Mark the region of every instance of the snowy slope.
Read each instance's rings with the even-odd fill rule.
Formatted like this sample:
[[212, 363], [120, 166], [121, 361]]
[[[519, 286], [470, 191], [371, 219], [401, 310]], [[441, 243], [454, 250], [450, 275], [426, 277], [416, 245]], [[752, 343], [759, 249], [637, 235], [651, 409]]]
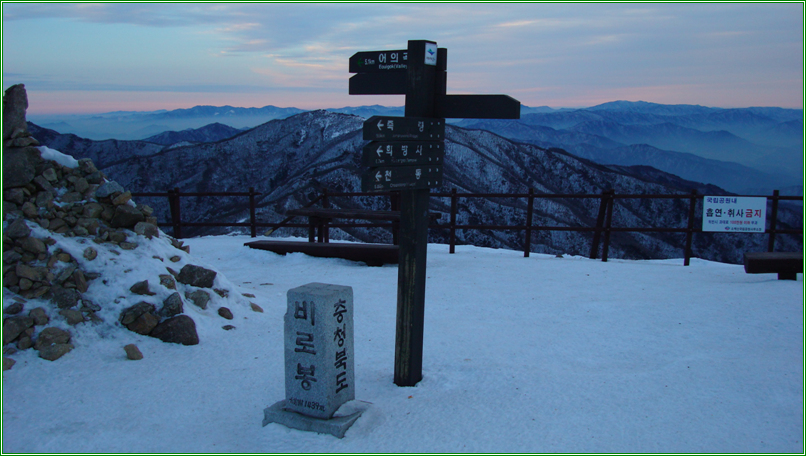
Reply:
[[[777, 281], [775, 275], [747, 275], [740, 266], [696, 260], [687, 268], [678, 260], [600, 262], [583, 258], [540, 255], [524, 258], [518, 252], [461, 246], [451, 256], [446, 245], [429, 245], [424, 351], [424, 380], [411, 389], [393, 385], [397, 267], [372, 268], [343, 260], [310, 258], [301, 254], [282, 256], [243, 247], [248, 237], [226, 236], [187, 239], [193, 258], [225, 275], [232, 295], [251, 294], [266, 313], [251, 312], [246, 302], [233, 306], [235, 330], [219, 329], [222, 320], [200, 318], [200, 345], [182, 346], [131, 333], [100, 335], [87, 325], [74, 338], [75, 349], [54, 363], [37, 358], [30, 350], [16, 354], [17, 364], [3, 375], [3, 452], [315, 453], [482, 452], [760, 452], [803, 452], [803, 281]], [[342, 438], [287, 429], [277, 423], [262, 427], [263, 409], [284, 397], [282, 332], [287, 290], [313, 281], [353, 286], [355, 303], [356, 398], [374, 404]], [[135, 341], [146, 357], [139, 361], [127, 361], [122, 346]], [[157, 244], [143, 255], [168, 255]], [[135, 261], [131, 275], [143, 272]]]

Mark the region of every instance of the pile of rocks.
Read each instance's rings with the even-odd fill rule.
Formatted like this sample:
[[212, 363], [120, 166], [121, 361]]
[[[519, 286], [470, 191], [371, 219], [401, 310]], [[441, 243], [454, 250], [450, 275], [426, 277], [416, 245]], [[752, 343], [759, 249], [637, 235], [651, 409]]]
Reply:
[[[161, 236], [149, 206], [133, 204], [131, 193], [99, 172], [89, 158], [71, 162], [62, 155], [58, 161], [44, 159], [36, 141], [28, 132], [25, 120], [27, 101], [24, 86], [18, 85], [7, 89], [3, 101], [3, 146], [3, 286], [15, 295], [15, 302], [4, 309], [3, 333], [4, 355], [30, 348], [38, 349], [40, 357], [53, 361], [71, 350], [69, 331], [55, 327], [37, 328], [48, 324], [53, 317], [72, 326], [85, 322], [102, 323], [97, 314], [106, 303], [93, 302], [84, 295], [103, 274], [82, 269], [81, 264], [94, 261], [102, 244], [106, 250], [119, 255], [120, 251], [138, 249], [138, 243]], [[162, 302], [160, 310], [147, 299], [122, 311], [117, 323], [137, 333], [156, 337], [164, 341], [190, 345], [199, 343], [194, 321], [183, 313], [183, 296], [175, 292]], [[166, 267], [158, 276], [161, 287], [176, 291], [176, 281], [185, 285], [185, 297], [203, 310], [211, 297], [204, 287], [223, 296], [229, 291], [212, 289], [215, 272], [194, 265], [186, 265], [178, 272]], [[59, 248], [55, 238], [79, 237], [91, 240], [78, 259]], [[53, 302], [57, 315], [48, 315], [46, 308], [38, 307], [25, 314], [22, 310], [27, 299], [44, 299]], [[133, 284], [129, 291], [136, 295], [153, 296], [146, 281]], [[139, 349], [127, 346], [126, 352], [130, 359], [138, 359]], [[218, 311], [222, 317], [232, 319], [232, 311], [222, 306]], [[170, 238], [172, 246], [187, 253], [189, 248]], [[14, 360], [4, 358], [4, 369], [10, 368]], [[169, 260], [176, 263], [180, 257], [173, 256]], [[253, 304], [253, 311], [260, 308]]]

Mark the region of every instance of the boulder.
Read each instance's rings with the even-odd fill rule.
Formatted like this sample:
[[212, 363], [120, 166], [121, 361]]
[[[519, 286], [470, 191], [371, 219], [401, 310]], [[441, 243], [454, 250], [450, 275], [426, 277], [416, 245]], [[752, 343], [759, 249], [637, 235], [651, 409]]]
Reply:
[[38, 307], [33, 309], [29, 312], [29, 316], [34, 319], [34, 325], [39, 326], [44, 326], [49, 322], [49, 318], [46, 311], [43, 307]]
[[56, 344], [43, 347], [39, 350], [39, 357], [50, 361], [54, 361], [58, 359], [73, 349], [75, 347], [71, 344], [67, 343], [68, 344]]
[[3, 345], [10, 343], [19, 337], [26, 330], [34, 325], [34, 319], [29, 316], [21, 316], [17, 316], [9, 317], [4, 320], [2, 329], [3, 335]]
[[208, 304], [210, 300], [210, 294], [202, 290], [196, 290], [194, 291], [185, 293], [185, 297], [190, 300], [197, 306], [202, 309], [206, 309]]
[[212, 288], [215, 277], [217, 273], [214, 271], [206, 269], [200, 266], [188, 264], [182, 267], [177, 278], [180, 283], [196, 287], [205, 288]]
[[11, 358], [3, 357], [3, 371], [5, 371], [11, 369], [16, 362], [15, 360]]
[[131, 286], [130, 289], [131, 292], [138, 295], [147, 295], [152, 296], [156, 294], [156, 293], [150, 291], [149, 288], [148, 281], [146, 280], [144, 281], [138, 282]]
[[132, 323], [136, 320], [142, 315], [146, 313], [152, 313], [155, 311], [155, 307], [153, 304], [146, 302], [140, 302], [134, 305], [127, 308], [122, 311], [119, 319], [122, 324], [126, 326]]
[[26, 114], [28, 104], [27, 93], [24, 84], [17, 84], [10, 87], [4, 92], [3, 101], [3, 137], [4, 141], [20, 135], [20, 133], [27, 133]]
[[172, 317], [179, 314], [183, 313], [183, 302], [181, 296], [178, 292], [175, 292], [163, 301], [163, 306], [158, 313], [158, 314], [165, 317]]
[[20, 302], [15, 302], [3, 309], [3, 313], [9, 315], [15, 315], [21, 313], [23, 309], [23, 304]]
[[149, 335], [159, 322], [159, 317], [150, 312], [146, 312], [141, 314], [138, 318], [131, 323], [127, 325], [127, 328], [132, 331], [142, 335]]
[[198, 335], [196, 331], [195, 323], [188, 315], [181, 315], [167, 319], [160, 323], [151, 331], [150, 336], [160, 339], [164, 342], [177, 343], [185, 345], [195, 345], [199, 343]]
[[66, 344], [70, 341], [71, 336], [69, 331], [54, 327], [47, 327], [40, 332], [34, 344], [35, 350], [40, 350], [45, 347], [53, 345]]
[[24, 148], [9, 148], [3, 150], [3, 189], [5, 189], [23, 186], [33, 181], [36, 176], [36, 166], [41, 160], [41, 154], [35, 147], [26, 147]]
[[66, 309], [71, 308], [77, 305], [78, 301], [81, 297], [80, 293], [76, 290], [72, 288], [66, 288], [56, 285], [51, 288], [51, 300], [61, 309]]
[[115, 207], [114, 214], [110, 222], [110, 225], [115, 228], [129, 228], [134, 226], [138, 223], [144, 221], [145, 217], [137, 208], [124, 204]]
[[3, 230], [3, 234], [13, 239], [24, 238], [30, 236], [31, 231], [27, 224], [22, 218], [18, 218], [9, 224], [6, 229]]

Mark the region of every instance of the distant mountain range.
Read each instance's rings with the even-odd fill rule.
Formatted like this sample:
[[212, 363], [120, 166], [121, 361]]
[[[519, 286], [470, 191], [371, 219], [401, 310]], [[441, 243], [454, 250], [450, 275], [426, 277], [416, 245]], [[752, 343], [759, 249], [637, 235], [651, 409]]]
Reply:
[[[30, 132], [43, 144], [78, 158], [89, 157], [110, 177], [132, 191], [163, 191], [174, 187], [186, 192], [241, 191], [253, 186], [260, 194], [257, 202], [259, 221], [281, 221], [286, 211], [306, 204], [313, 192], [325, 187], [334, 191], [358, 191], [360, 186], [363, 117], [321, 110], [301, 113], [285, 119], [276, 119], [222, 140], [193, 144], [162, 145], [144, 141], [93, 141], [29, 125]], [[596, 194], [611, 188], [622, 194], [686, 193], [694, 188], [705, 194], [726, 194], [724, 190], [712, 185], [693, 182], [648, 166], [601, 165], [558, 148], [513, 141], [488, 131], [470, 129], [449, 125], [446, 130], [445, 183], [441, 192], [456, 188], [461, 192], [498, 193], [524, 192], [533, 187], [537, 193]], [[615, 226], [685, 226], [686, 200], [621, 200], [613, 214]], [[682, 256], [682, 242], [679, 234], [613, 232], [610, 256], [625, 258], [667, 258]], [[482, 198], [460, 200], [459, 224], [522, 225], [526, 203], [522, 200], [497, 202]], [[534, 225], [593, 226], [599, 204], [576, 199], [536, 199]], [[701, 233], [694, 237], [694, 256], [719, 261], [740, 263], [742, 251], [766, 249], [765, 238], [758, 236]], [[181, 201], [184, 221], [241, 220], [249, 218], [245, 197], [193, 198]], [[534, 232], [533, 252], [589, 254], [591, 233], [565, 232]], [[459, 243], [521, 249], [522, 232], [458, 230]], [[389, 209], [385, 198], [329, 199], [332, 206], [350, 208]], [[349, 236], [367, 242], [390, 242], [389, 232], [356, 228], [334, 233], [334, 238]], [[803, 211], [783, 203], [779, 213], [779, 226], [799, 226]], [[161, 220], [167, 220], [167, 200], [161, 198], [137, 201], [152, 206]], [[448, 200], [433, 198], [431, 211], [446, 213], [451, 205]], [[780, 236], [783, 249], [802, 249], [801, 243], [789, 236]], [[434, 229], [431, 242], [446, 242], [447, 231]], [[305, 235], [305, 230], [286, 230], [280, 235]]]
[[[509, 139], [549, 148], [557, 147], [601, 164], [631, 166], [651, 166], [692, 181], [712, 183], [739, 194], [766, 193], [778, 188], [785, 194], [803, 194], [803, 111], [779, 108], [753, 108], [727, 109], [690, 105], [667, 105], [645, 102], [616, 101], [581, 109], [555, 109], [547, 107], [522, 107], [520, 120], [448, 119], [455, 124], [466, 128], [490, 131]], [[64, 133], [73, 133], [89, 139], [139, 139], [161, 145], [178, 145], [219, 141], [271, 120], [284, 118], [301, 113], [301, 109], [270, 106], [255, 108], [197, 106], [189, 109], [146, 112], [117, 112], [88, 116], [29, 116], [34, 123]], [[372, 105], [327, 110], [366, 118], [376, 115], [403, 116], [403, 108]]]

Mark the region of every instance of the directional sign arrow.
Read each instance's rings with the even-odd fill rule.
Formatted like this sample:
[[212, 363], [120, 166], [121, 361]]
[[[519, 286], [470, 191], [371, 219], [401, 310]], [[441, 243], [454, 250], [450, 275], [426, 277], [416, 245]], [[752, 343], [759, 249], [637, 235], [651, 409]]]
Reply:
[[401, 140], [424, 141], [440, 141], [444, 139], [445, 129], [445, 124], [444, 119], [435, 118], [413, 117], [373, 116], [363, 123], [363, 140]]
[[405, 95], [407, 80], [407, 76], [405, 72], [391, 72], [387, 73], [360, 73], [353, 76], [349, 79], [349, 95]]
[[384, 166], [423, 165], [441, 165], [444, 158], [444, 143], [440, 141], [373, 141], [363, 147], [362, 162], [363, 166], [371, 167]]
[[442, 185], [443, 175], [442, 166], [429, 166], [401, 166], [374, 168], [366, 172], [362, 176], [362, 191], [367, 192], [397, 190], [406, 190], [436, 188]]
[[390, 72], [401, 72], [405, 73], [407, 69], [408, 54], [408, 50], [386, 50], [382, 51], [368, 51], [355, 53], [349, 60], [349, 73], [355, 73]]
[[520, 101], [506, 95], [445, 95], [437, 97], [436, 103], [436, 115], [445, 118], [482, 118], [505, 119], [520, 119]]

